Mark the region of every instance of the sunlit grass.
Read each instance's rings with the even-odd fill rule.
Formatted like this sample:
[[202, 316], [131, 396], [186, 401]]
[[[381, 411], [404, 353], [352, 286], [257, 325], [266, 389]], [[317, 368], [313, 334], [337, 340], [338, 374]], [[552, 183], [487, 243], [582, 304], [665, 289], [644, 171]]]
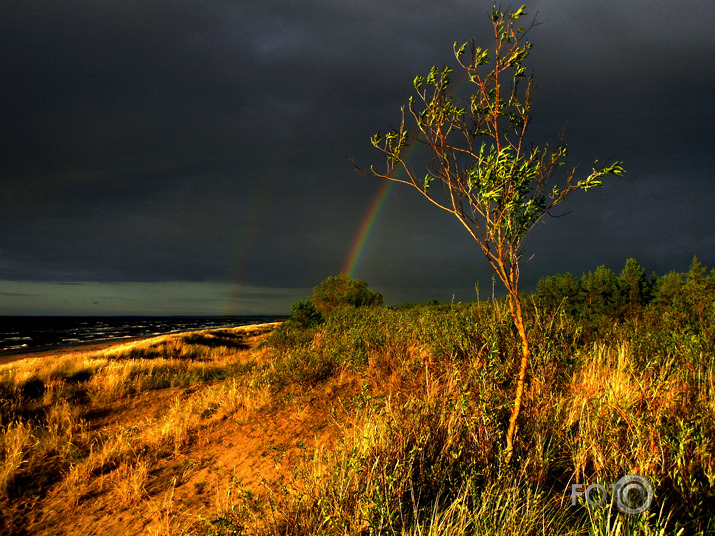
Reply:
[[[104, 476], [109, 477], [120, 504], [131, 504], [142, 500], [150, 466], [158, 458], [179, 452], [215, 423], [230, 417], [240, 419], [246, 413], [270, 404], [269, 385], [253, 373], [261, 353], [249, 350], [246, 343], [249, 337], [262, 333], [260, 328], [237, 328], [164, 336], [117, 346], [107, 351], [82, 353], [62, 358], [40, 357], [14, 362], [0, 367], [0, 391], [3, 395], [0, 410], [0, 500], [20, 497], [29, 490], [59, 483], [76, 505], [97, 486], [104, 486]], [[168, 410], [160, 416], [102, 429], [90, 430], [82, 414], [91, 409], [116, 408], [122, 399], [155, 390], [190, 386], [193, 392], [178, 391]]]
[[[534, 353], [514, 465], [502, 465], [503, 433], [512, 401], [517, 341], [501, 303], [481, 305], [404, 310], [370, 309], [337, 311], [326, 324], [307, 330], [296, 330], [287, 325], [270, 336], [275, 359], [270, 372], [282, 389], [311, 388], [317, 391], [347, 371], [364, 386], [360, 394], [339, 404], [354, 416], [345, 420], [341, 444], [309, 461], [289, 493], [275, 496], [277, 517], [263, 529], [281, 534], [704, 534], [713, 529], [711, 510], [715, 505], [715, 425], [713, 369], [715, 347], [704, 344], [709, 331], [676, 334], [656, 313], [631, 324], [617, 325], [605, 336], [570, 317], [531, 310], [529, 324]], [[610, 485], [629, 473], [647, 477], [655, 489], [654, 503], [644, 515], [626, 516], [608, 502], [602, 507], [571, 503], [571, 483]], [[236, 510], [231, 514], [236, 525], [254, 517]]]
[[[158, 534], [334, 534], [465, 535], [469, 534], [658, 535], [707, 534], [715, 528], [710, 513], [715, 506], [715, 344], [711, 344], [715, 312], [701, 332], [686, 326], [677, 332], [658, 315], [647, 312], [635, 322], [614, 325], [608, 333], [567, 316], [531, 309], [527, 319], [534, 352], [513, 463], [503, 464], [504, 431], [511, 409], [518, 344], [503, 303], [426, 307], [398, 310], [376, 308], [335, 310], [324, 324], [306, 329], [285, 325], [272, 332], [261, 347], [248, 350], [230, 331], [169, 336], [118, 346], [111, 351], [45, 363], [33, 359], [0, 367], [0, 388], [3, 392], [0, 485], [4, 498], [18, 498], [29, 480], [61, 485], [72, 503], [80, 504], [100, 488], [111, 491], [124, 506], [150, 500], [159, 521], [152, 530]], [[273, 487], [262, 497], [237, 487], [200, 519], [179, 516], [168, 481], [160, 498], [146, 492], [152, 465], [205, 440], [207, 431], [228, 419], [242, 423], [308, 398], [331, 404], [339, 438], [334, 447], [307, 451], [292, 471], [292, 480]], [[610, 505], [571, 504], [572, 483], [610, 485], [626, 474], [641, 474], [652, 483], [656, 497], [647, 513], [628, 517]], [[172, 393], [162, 414], [90, 430], [82, 412], [88, 407], [109, 407], [151, 391]]]

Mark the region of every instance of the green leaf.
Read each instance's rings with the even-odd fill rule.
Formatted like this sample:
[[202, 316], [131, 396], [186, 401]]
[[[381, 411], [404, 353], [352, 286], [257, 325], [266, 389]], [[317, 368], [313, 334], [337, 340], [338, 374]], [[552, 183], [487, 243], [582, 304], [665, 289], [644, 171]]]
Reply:
[[481, 48], [477, 48], [474, 54], [474, 67], [476, 68], [489, 63], [489, 52], [486, 50], [482, 50]]
[[622, 166], [622, 162], [618, 161], [613, 164], [607, 169], [607, 173], [612, 174], [617, 176], [621, 176], [625, 174], [626, 172], [624, 168]]
[[468, 42], [466, 42], [457, 49], [457, 42], [455, 42], [454, 45], [455, 54], [458, 58], [459, 57], [464, 54], [465, 51], [468, 44]]
[[511, 14], [510, 14], [509, 18], [513, 20], [519, 19], [522, 16], [527, 14], [525, 10], [526, 6], [522, 5], [515, 13]]
[[371, 144], [376, 147], [380, 144], [383, 138], [382, 139], [381, 133], [379, 130], [376, 134], [371, 137]]

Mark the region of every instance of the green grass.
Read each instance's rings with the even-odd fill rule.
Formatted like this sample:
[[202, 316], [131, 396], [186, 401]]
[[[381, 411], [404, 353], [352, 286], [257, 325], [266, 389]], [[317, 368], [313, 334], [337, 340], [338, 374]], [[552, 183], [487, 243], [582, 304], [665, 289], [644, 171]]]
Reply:
[[[322, 396], [333, 404], [341, 438], [333, 448], [315, 451], [293, 468], [293, 477], [262, 496], [236, 492], [227, 505], [176, 533], [215, 534], [352, 535], [707, 535], [715, 531], [715, 303], [693, 315], [656, 303], [620, 319], [574, 317], [558, 308], [546, 311], [529, 306], [526, 313], [532, 356], [512, 464], [503, 464], [504, 435], [513, 405], [519, 341], [504, 303], [481, 304], [346, 308], [333, 309], [322, 324], [304, 329], [288, 321], [270, 334], [256, 356], [233, 359], [244, 343], [229, 333], [184, 335], [182, 340], [156, 340], [78, 359], [0, 367], [0, 493], [9, 498], [21, 495], [31, 476], [46, 487], [59, 477], [80, 501], [89, 474], [115, 474], [118, 495], [127, 505], [142, 499], [148, 462], [180, 450], [209, 422], [252, 415], [258, 410]], [[205, 385], [153, 423], [116, 429], [104, 435], [88, 430], [80, 412], [84, 403], [106, 404], [128, 394], [173, 386], [188, 387]], [[610, 486], [628, 473], [642, 475], [654, 485], [654, 501], [644, 514], [627, 516], [606, 501], [603, 506], [571, 505], [571, 484]]]
[[[343, 441], [336, 449], [313, 461], [294, 492], [281, 495], [280, 515], [265, 529], [281, 534], [707, 534], [715, 529], [715, 400], [715, 305], [697, 323], [670, 323], [671, 311], [650, 307], [623, 321], [580, 320], [556, 310], [548, 313], [530, 308], [528, 320], [533, 353], [514, 460], [508, 467], [502, 463], [504, 435], [512, 403], [518, 341], [503, 303], [442, 307], [337, 309], [321, 326], [303, 330], [286, 323], [269, 337], [273, 357], [272, 382], [276, 389], [316, 389], [338, 375], [352, 374], [363, 386], [362, 393], [343, 404], [354, 416], [345, 426]], [[655, 499], [647, 512], [629, 517], [610, 506], [571, 505], [571, 483], [610, 485], [627, 474], [644, 475], [655, 488]]]

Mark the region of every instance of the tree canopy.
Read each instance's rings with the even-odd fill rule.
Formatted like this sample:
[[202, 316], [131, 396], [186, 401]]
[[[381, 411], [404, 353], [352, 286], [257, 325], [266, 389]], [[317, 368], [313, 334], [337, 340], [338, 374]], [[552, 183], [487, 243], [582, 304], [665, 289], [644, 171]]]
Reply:
[[346, 274], [342, 273], [335, 276], [331, 276], [327, 278], [314, 288], [312, 297], [309, 299], [315, 307], [321, 314], [326, 315], [339, 306], [349, 306], [358, 307], [383, 305], [383, 298], [382, 294], [369, 288], [366, 282], [351, 278]]

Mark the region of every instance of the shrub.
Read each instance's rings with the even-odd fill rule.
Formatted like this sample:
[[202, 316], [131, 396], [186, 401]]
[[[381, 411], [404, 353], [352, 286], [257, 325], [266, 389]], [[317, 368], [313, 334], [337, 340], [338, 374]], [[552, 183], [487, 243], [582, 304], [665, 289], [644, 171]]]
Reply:
[[290, 319], [290, 322], [301, 328], [311, 328], [321, 324], [324, 322], [324, 317], [315, 307], [311, 301], [307, 300], [305, 301], [297, 302], [292, 305], [292, 315]]
[[330, 276], [314, 288], [312, 297], [310, 299], [315, 308], [323, 315], [327, 315], [334, 309], [340, 306], [347, 305], [355, 307], [372, 306], [379, 306], [383, 304], [383, 297], [381, 293], [371, 290], [365, 282], [351, 278], [346, 274], [342, 273], [336, 276]]

